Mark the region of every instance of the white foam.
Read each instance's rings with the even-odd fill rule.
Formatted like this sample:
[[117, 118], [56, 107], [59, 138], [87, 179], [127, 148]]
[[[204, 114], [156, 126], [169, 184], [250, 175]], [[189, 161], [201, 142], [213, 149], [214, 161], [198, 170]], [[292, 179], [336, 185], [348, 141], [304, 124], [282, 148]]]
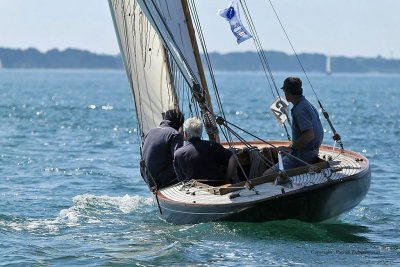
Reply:
[[61, 219], [60, 222], [63, 221], [72, 224], [77, 224], [79, 220], [79, 216], [78, 212], [75, 207], [71, 207], [73, 208], [65, 209], [61, 210], [59, 214], [59, 218], [57, 219]]
[[102, 105], [102, 110], [112, 110], [113, 108], [113, 106], [107, 105], [103, 106]]
[[22, 231], [24, 230], [37, 233], [43, 230], [53, 233], [58, 232], [61, 227], [72, 227], [81, 225], [82, 223], [89, 224], [98, 224], [102, 222], [104, 214], [111, 215], [118, 215], [118, 210], [125, 214], [131, 213], [136, 210], [140, 210], [144, 207], [152, 205], [152, 199], [138, 196], [132, 196], [126, 195], [122, 197], [98, 196], [86, 194], [82, 195], [78, 195], [73, 198], [74, 205], [68, 209], [64, 209], [59, 212], [59, 216], [53, 219], [36, 219], [32, 218], [22, 219], [18, 219], [14, 222], [4, 221], [0, 221], [0, 228], [8, 228], [14, 231]]
[[146, 198], [138, 196], [132, 196], [126, 195], [122, 197], [111, 197], [106, 195], [101, 196], [97, 196], [88, 194], [84, 194], [82, 195], [78, 195], [73, 198], [73, 202], [75, 205], [77, 207], [85, 209], [86, 207], [91, 206], [91, 207], [96, 206], [107, 209], [111, 207], [116, 207], [120, 209], [124, 213], [128, 213], [146, 206], [152, 205], [152, 198]]

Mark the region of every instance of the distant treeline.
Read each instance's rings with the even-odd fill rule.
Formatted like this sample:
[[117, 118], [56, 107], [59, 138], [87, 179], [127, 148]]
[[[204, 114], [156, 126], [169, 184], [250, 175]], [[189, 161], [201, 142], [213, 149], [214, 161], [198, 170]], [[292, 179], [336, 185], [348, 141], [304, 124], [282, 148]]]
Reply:
[[[400, 60], [385, 59], [381, 57], [373, 58], [368, 58], [358, 57], [354, 58], [342, 57], [331, 57], [331, 72], [350, 72], [363, 73], [370, 72], [393, 73], [400, 73]], [[214, 70], [237, 71], [262, 71], [263, 69], [258, 54], [255, 52], [243, 52], [241, 53], [229, 53], [225, 54], [213, 53], [209, 54]], [[301, 68], [296, 57], [293, 55], [289, 55], [281, 52], [271, 51], [266, 51], [267, 58], [272, 71], [301, 71]], [[326, 72], [326, 60], [327, 56], [322, 54], [310, 54], [305, 53], [299, 54], [299, 58], [303, 66], [307, 72]]]
[[67, 49], [63, 51], [56, 49], [50, 50], [45, 53], [43, 53], [34, 48], [30, 48], [25, 50], [0, 48], [0, 58], [3, 68], [74, 68], [97, 69], [119, 69], [124, 67], [120, 56], [100, 55], [86, 51], [75, 49]]
[[[43, 53], [34, 48], [30, 48], [25, 50], [15, 49], [0, 48], [0, 58], [3, 68], [76, 68], [99, 69], [123, 69], [123, 64], [120, 56], [105, 55], [101, 55], [77, 49], [67, 49], [63, 51], [55, 49]], [[393, 73], [400, 73], [400, 60], [389, 59], [385, 59], [381, 57], [373, 58], [368, 58], [358, 57], [354, 58], [342, 57], [331, 57], [331, 72], [354, 72], [363, 73], [370, 72]], [[221, 54], [213, 52], [209, 54], [214, 70], [231, 71], [263, 71], [257, 52], [240, 52]], [[272, 71], [289, 71], [294, 72], [302, 71], [295, 56], [275, 51], [266, 51], [267, 58]], [[304, 53], [298, 55], [307, 72], [326, 72], [326, 55], [320, 54], [309, 54]]]

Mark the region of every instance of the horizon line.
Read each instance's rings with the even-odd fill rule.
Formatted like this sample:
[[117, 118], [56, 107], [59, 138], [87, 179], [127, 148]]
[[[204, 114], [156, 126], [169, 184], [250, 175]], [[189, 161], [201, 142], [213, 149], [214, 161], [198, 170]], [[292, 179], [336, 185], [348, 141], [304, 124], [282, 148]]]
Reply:
[[[68, 50], [75, 50], [92, 53], [92, 54], [110, 56], [121, 56], [121, 53], [114, 54], [105, 52], [100, 52], [92, 51], [88, 49], [84, 48], [69, 47], [65, 48], [51, 48], [47, 50], [42, 50], [36, 47], [19, 48], [7, 47], [0, 46], [0, 49], [21, 50], [21, 51], [32, 50], [30, 49], [36, 50], [43, 54], [45, 54], [51, 51], [56, 50], [60, 52], [64, 52]], [[357, 58], [374, 59], [378, 59], [380, 58], [388, 60], [400, 60], [400, 58], [381, 56], [383, 55], [378, 55], [374, 57], [370, 56], [364, 56], [360, 55], [354, 56], [338, 55], [334, 55], [326, 54], [319, 52], [301, 52], [296, 55], [301, 55], [305, 54], [312, 55], [318, 55], [329, 56], [332, 58], [341, 58], [339, 57], [348, 58]], [[246, 51], [234, 51], [222, 52], [216, 51], [208, 52], [208, 54], [216, 53], [215, 54], [225, 55], [233, 53], [241, 54], [248, 53], [258, 53], [258, 51], [252, 50], [248, 50]], [[295, 56], [295, 53], [288, 53], [283, 51], [273, 50], [262, 50], [268, 52], [273, 52], [282, 53], [289, 56]], [[203, 54], [205, 53], [200, 53]]]

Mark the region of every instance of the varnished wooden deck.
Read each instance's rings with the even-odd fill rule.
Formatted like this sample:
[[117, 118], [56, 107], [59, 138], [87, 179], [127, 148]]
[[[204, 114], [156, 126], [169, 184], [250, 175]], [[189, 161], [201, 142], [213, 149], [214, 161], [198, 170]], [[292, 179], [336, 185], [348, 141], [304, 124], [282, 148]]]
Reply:
[[[249, 190], [246, 188], [223, 195], [218, 195], [208, 192], [204, 187], [185, 185], [177, 185], [163, 189], [159, 192], [161, 197], [169, 201], [192, 205], [220, 205], [255, 202], [275, 197], [284, 193], [288, 193], [295, 190], [302, 190], [309, 187], [351, 177], [363, 171], [368, 165], [368, 160], [360, 155], [350, 151], [344, 151], [343, 153], [338, 149], [333, 150], [333, 148], [328, 146], [323, 146], [320, 150], [320, 157], [331, 158], [329, 162], [330, 168], [326, 169], [322, 172], [318, 173], [309, 173], [292, 176], [291, 179], [293, 184], [293, 188], [284, 187], [270, 183], [266, 183], [255, 186], [255, 190]], [[234, 194], [238, 197], [231, 198]], [[330, 170], [337, 169], [333, 173]]]

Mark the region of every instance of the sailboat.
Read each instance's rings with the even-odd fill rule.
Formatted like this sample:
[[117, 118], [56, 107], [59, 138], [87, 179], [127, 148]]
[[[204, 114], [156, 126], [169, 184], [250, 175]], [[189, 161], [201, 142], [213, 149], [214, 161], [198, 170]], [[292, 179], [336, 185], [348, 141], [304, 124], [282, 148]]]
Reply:
[[[165, 188], [152, 190], [151, 193], [163, 219], [174, 224], [191, 224], [215, 221], [261, 222], [272, 220], [295, 219], [308, 222], [319, 222], [339, 215], [357, 206], [368, 192], [371, 178], [369, 160], [361, 154], [345, 149], [327, 114], [323, 108], [324, 114], [334, 134], [334, 146], [321, 145], [318, 163], [290, 170], [285, 170], [285, 174], [291, 179], [292, 186], [278, 185], [274, 183], [278, 174], [263, 176], [259, 170], [260, 162], [272, 165], [279, 161], [280, 155], [277, 151], [277, 147], [290, 145], [291, 141], [268, 141], [249, 133], [255, 140], [245, 140], [239, 136], [237, 129], [246, 132], [243, 128], [230, 122], [225, 116], [218, 92], [195, 4], [193, 0], [170, 0], [166, 1], [146, 0], [108, 0], [127, 76], [134, 100], [140, 139], [152, 128], [158, 126], [163, 117], [164, 112], [173, 107], [187, 112], [202, 119], [209, 139], [218, 142], [223, 133], [226, 141], [220, 143], [225, 147], [232, 149], [239, 164], [238, 172], [241, 179], [240, 183], [212, 186], [199, 179], [182, 182]], [[196, 38], [196, 32], [205, 57], [215, 95], [216, 105], [212, 105]], [[282, 101], [278, 101], [273, 114], [288, 114], [282, 109]], [[270, 75], [268, 62], [263, 61], [264, 66]], [[253, 36], [257, 37], [255, 28], [251, 27]], [[259, 51], [262, 59], [264, 51]]]
[[326, 74], [330, 75], [331, 73], [331, 58], [328, 54], [326, 57]]

